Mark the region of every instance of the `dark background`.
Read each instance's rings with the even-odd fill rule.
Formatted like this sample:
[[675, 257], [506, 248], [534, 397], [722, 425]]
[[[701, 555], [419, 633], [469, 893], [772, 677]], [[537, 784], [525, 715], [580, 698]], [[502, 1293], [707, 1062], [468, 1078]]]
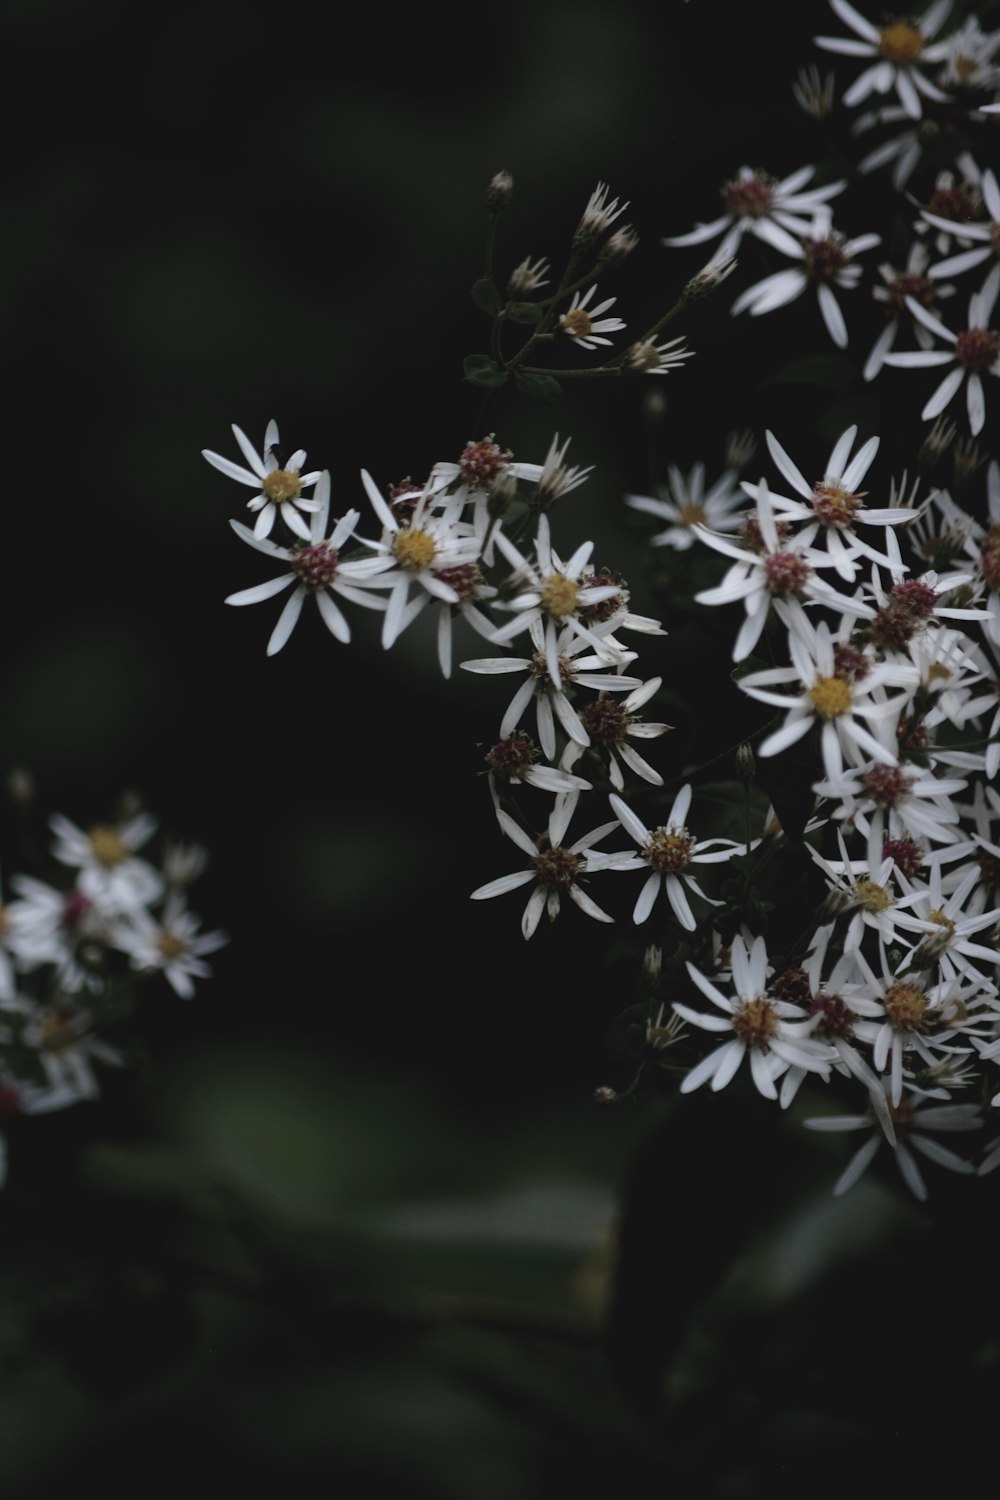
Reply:
[[[462, 356], [484, 346], [486, 325], [467, 292], [481, 270], [485, 186], [504, 167], [516, 184], [496, 249], [501, 276], [528, 254], [558, 260], [597, 181], [629, 205], [641, 246], [602, 291], [636, 332], [656, 319], [707, 256], [658, 244], [717, 212], [719, 185], [745, 162], [785, 175], [829, 146], [792, 103], [790, 81], [834, 18], [813, 2], [782, 16], [712, 3], [507, 5], [495, 11], [177, 4], [167, 9], [25, 0], [3, 6], [5, 176], [0, 240], [0, 332], [7, 378], [1, 762], [35, 778], [34, 806], [6, 809], [5, 874], [26, 866], [25, 826], [43, 839], [49, 810], [86, 824], [108, 818], [123, 791], [139, 794], [173, 835], [208, 844], [212, 861], [192, 904], [232, 937], [192, 1005], [152, 991], [135, 1020], [143, 1064], [110, 1084], [105, 1101], [23, 1129], [12, 1143], [9, 1299], [8, 1471], [20, 1497], [60, 1484], [81, 1462], [111, 1485], [177, 1486], [196, 1447], [218, 1482], [344, 1483], [349, 1493], [490, 1497], [696, 1471], [704, 1458], [724, 1493], [749, 1493], [756, 1459], [721, 1460], [696, 1440], [680, 1460], [656, 1442], [585, 1339], [607, 1304], [615, 1206], [633, 1154], [656, 1137], [657, 1105], [595, 1111], [591, 1091], [616, 1073], [613, 1025], [633, 997], [637, 944], [570, 911], [523, 944], [520, 895], [472, 906], [468, 891], [516, 865], [489, 808], [481, 757], [509, 695], [504, 681], [441, 677], [423, 621], [385, 654], [366, 615], [345, 649], [307, 612], [280, 656], [263, 654], [279, 605], [227, 610], [222, 600], [268, 572], [229, 532], [242, 492], [201, 460], [202, 447], [237, 458], [230, 422], [259, 443], [269, 417], [333, 479], [334, 511], [364, 505], [360, 468], [384, 485], [456, 457], [476, 430], [481, 395], [461, 380]], [[643, 401], [653, 382], [572, 387], [550, 408], [502, 391], [487, 424], [518, 458], [541, 461], [554, 431], [573, 436], [568, 460], [597, 469], [556, 520], [565, 552], [592, 536], [598, 561], [625, 570], [643, 612], [644, 530], [624, 516], [623, 492], [649, 492], [667, 460], [719, 472], [726, 431], [774, 424], [820, 457], [844, 424], [826, 392], [768, 383], [785, 358], [828, 345], [814, 305], [738, 324], [727, 317], [732, 294], [771, 267], [753, 257], [683, 328], [698, 355], [660, 383], [667, 415], [653, 427]], [[673, 776], [717, 749], [733, 706], [727, 652], [678, 625], [668, 642], [640, 648], [643, 668], [668, 679], [679, 728], [657, 761]], [[677, 1189], [685, 1212], [714, 1217], [711, 1165]], [[884, 394], [854, 389], [852, 410], [877, 421]], [[725, 1127], [701, 1117], [707, 1149], [728, 1155]], [[875, 1196], [860, 1212], [895, 1223], [895, 1199]], [[666, 1216], [676, 1141], [662, 1149]], [[470, 635], [455, 656], [486, 654]]]

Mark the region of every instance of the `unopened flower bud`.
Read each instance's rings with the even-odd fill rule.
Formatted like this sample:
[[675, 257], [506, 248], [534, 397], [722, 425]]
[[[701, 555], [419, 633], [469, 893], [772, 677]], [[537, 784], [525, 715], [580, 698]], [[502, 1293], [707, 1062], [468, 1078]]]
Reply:
[[691, 300], [700, 298], [709, 294], [736, 269], [737, 261], [733, 256], [720, 259], [712, 259], [704, 265], [686, 285], [683, 294], [686, 299]]
[[522, 300], [538, 289], [548, 284], [550, 265], [547, 259], [542, 257], [534, 262], [528, 256], [510, 274], [506, 289], [508, 296], [513, 300]]
[[14, 804], [25, 809], [29, 808], [34, 801], [36, 789], [35, 778], [27, 768], [15, 766], [10, 769], [7, 776], [7, 788], [8, 794]]
[[959, 439], [955, 449], [953, 461], [954, 467], [954, 489], [963, 490], [971, 481], [977, 471], [986, 461], [987, 455], [971, 437]]
[[736, 773], [740, 779], [748, 782], [752, 780], [755, 774], [755, 756], [751, 745], [747, 742], [742, 742], [735, 752], [735, 759]]
[[489, 212], [493, 214], [498, 214], [508, 207], [512, 197], [513, 183], [512, 175], [506, 170], [502, 170], [494, 175], [487, 190], [486, 201]]
[[738, 474], [747, 468], [757, 452], [757, 442], [751, 430], [743, 429], [741, 430], [732, 430], [726, 435], [724, 454], [725, 467], [731, 471]]
[[817, 65], [813, 64], [799, 69], [795, 80], [791, 86], [794, 97], [805, 114], [818, 121], [828, 118], [832, 111], [834, 101], [835, 79], [833, 71], [829, 71], [821, 77]]
[[600, 250], [596, 264], [596, 270], [600, 271], [613, 264], [623, 260], [638, 246], [639, 236], [632, 226], [623, 226], [610, 235]]
[[593, 1098], [595, 1103], [604, 1106], [614, 1104], [618, 1098], [618, 1094], [616, 1090], [609, 1086], [601, 1086], [595, 1089]]
[[924, 469], [929, 469], [940, 460], [956, 436], [956, 423], [939, 416], [922, 442], [918, 455], [918, 466]]
[[618, 199], [608, 200], [610, 190], [606, 184], [599, 182], [589, 199], [573, 237], [572, 245], [573, 251], [579, 253], [592, 247], [603, 235], [613, 221], [626, 211], [628, 203], [620, 205]]

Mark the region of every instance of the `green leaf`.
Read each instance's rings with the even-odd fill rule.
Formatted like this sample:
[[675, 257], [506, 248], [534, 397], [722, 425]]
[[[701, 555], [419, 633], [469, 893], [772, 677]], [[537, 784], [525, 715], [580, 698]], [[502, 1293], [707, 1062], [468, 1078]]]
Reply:
[[543, 314], [543, 308], [537, 304], [523, 301], [510, 304], [506, 310], [505, 316], [510, 320], [519, 324], [536, 324], [541, 321]]
[[554, 399], [562, 394], [562, 387], [553, 377], [543, 374], [515, 371], [516, 386], [525, 395], [532, 398], [549, 400]]
[[475, 385], [488, 388], [497, 388], [505, 383], [508, 373], [486, 354], [473, 354], [466, 357], [463, 364], [465, 379]]
[[471, 296], [477, 307], [491, 317], [496, 317], [502, 305], [500, 296], [492, 280], [486, 276], [475, 282], [471, 289]]

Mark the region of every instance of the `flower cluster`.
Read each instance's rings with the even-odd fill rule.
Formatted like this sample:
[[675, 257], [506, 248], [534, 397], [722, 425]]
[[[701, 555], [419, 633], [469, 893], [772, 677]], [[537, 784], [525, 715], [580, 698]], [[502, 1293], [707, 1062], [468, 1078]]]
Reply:
[[[561, 275], [545, 259], [527, 256], [503, 282], [493, 271], [494, 233], [513, 193], [509, 174], [499, 174], [487, 194], [488, 248], [472, 298], [490, 319], [489, 353], [469, 355], [466, 381], [487, 392], [485, 407], [505, 385], [533, 398], [558, 393], [557, 375], [627, 376], [676, 370], [691, 352], [656, 340], [669, 320], [736, 273], [735, 252], [761, 264], [737, 290], [730, 311], [755, 319], [812, 295], [839, 364], [819, 442], [781, 423], [732, 439], [709, 484], [707, 456], [684, 469], [673, 457], [655, 494], [624, 496], [632, 518], [652, 518], [664, 607], [639, 614], [632, 586], [571, 529], [563, 500], [590, 477], [590, 467], [567, 467], [568, 439], [553, 436], [548, 452], [524, 461], [489, 434], [391, 484], [362, 468], [357, 486], [331, 518], [333, 479], [297, 451], [286, 462], [272, 421], [259, 455], [239, 428], [232, 429], [248, 468], [206, 452], [216, 469], [254, 490], [252, 527], [230, 523], [245, 543], [280, 564], [280, 572], [229, 597], [233, 605], [288, 593], [266, 650], [285, 644], [312, 594], [323, 622], [340, 643], [351, 640], [351, 606], [380, 616], [381, 644], [387, 651], [429, 608], [441, 670], [512, 679], [482, 743], [495, 827], [514, 846], [509, 867], [470, 895], [479, 903], [520, 891], [520, 928], [525, 940], [569, 907], [599, 923], [654, 932], [641, 963], [650, 999], [636, 1082], [651, 1063], [679, 1079], [680, 1092], [725, 1089], [737, 1076], [783, 1110], [827, 1087], [847, 1102], [803, 1122], [815, 1130], [870, 1130], [835, 1186], [843, 1192], [884, 1146], [918, 1198], [927, 1192], [917, 1156], [966, 1175], [1000, 1166], [989, 1110], [1000, 1109], [1000, 467], [988, 441], [987, 376], [1000, 374], [1000, 189], [975, 163], [996, 111], [1000, 40], [970, 17], [947, 31], [947, 0], [914, 19], [873, 24], [845, 0], [830, 0], [838, 19], [853, 33], [816, 39], [821, 50], [862, 61], [837, 105], [835, 76], [812, 68], [792, 91], [808, 117], [826, 122], [848, 112], [847, 137], [905, 127], [858, 163], [862, 178], [889, 168], [895, 217], [874, 229], [861, 227], [848, 180], [820, 163], [782, 164], [776, 172], [739, 164], [722, 187], [723, 213], [662, 241], [671, 254], [712, 244], [710, 262], [685, 279], [671, 308], [625, 350], [605, 354], [625, 325], [597, 278], [634, 247], [633, 229], [613, 228], [625, 209], [599, 183], [575, 229]], [[722, 636], [744, 711], [735, 745], [700, 766], [658, 764], [670, 684], [639, 656], [656, 652], [675, 597], [689, 591], [708, 633]], [[891, 439], [910, 453], [900, 478], [879, 470], [883, 443], [860, 396], [914, 386], [912, 432], [895, 423]], [[601, 361], [589, 368], [554, 369], [536, 362], [553, 347], [572, 345]], [[726, 762], [729, 817], [720, 817], [707, 766]], [[977, 1155], [942, 1146], [936, 1132], [979, 1133]], [[790, 931], [783, 905], [798, 905], [813, 893], [804, 930]], [[784, 903], [779, 871], [794, 866], [797, 903]], [[969, 437], [943, 416], [961, 394]], [[894, 371], [938, 369], [937, 386]], [[917, 128], [947, 110], [948, 132]], [[763, 774], [787, 757], [788, 775]]]
[[[123, 1025], [133, 1009], [135, 985], [158, 975], [183, 999], [193, 998], [196, 980], [212, 974], [206, 957], [229, 941], [223, 931], [202, 932], [199, 916], [189, 907], [188, 889], [204, 870], [207, 854], [201, 846], [157, 841], [157, 822], [147, 811], [131, 810], [112, 821], [82, 828], [60, 813], [50, 817], [49, 867], [42, 871], [15, 871], [4, 878], [11, 897], [0, 905], [0, 1095], [3, 1120], [60, 1110], [100, 1095], [100, 1068], [125, 1064], [129, 1056]], [[6, 1148], [0, 1136], [0, 1183], [6, 1175]], [[160, 843], [155, 861], [148, 851]]]

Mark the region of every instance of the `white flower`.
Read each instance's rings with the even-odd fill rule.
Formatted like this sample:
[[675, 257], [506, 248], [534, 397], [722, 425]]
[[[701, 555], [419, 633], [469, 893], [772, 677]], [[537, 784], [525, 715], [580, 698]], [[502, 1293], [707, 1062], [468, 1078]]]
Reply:
[[964, 789], [968, 782], [959, 778], [941, 778], [898, 763], [890, 764], [874, 759], [868, 766], [844, 772], [842, 776], [813, 784], [817, 795], [838, 799], [840, 804], [834, 816], [850, 818], [865, 837], [870, 832], [878, 844], [885, 838], [896, 839], [929, 840], [933, 843], [958, 843], [962, 837], [958, 829], [959, 814], [951, 799], [953, 794]]
[[898, 921], [902, 930], [924, 935], [912, 960], [915, 964], [923, 960], [938, 963], [943, 978], [950, 979], [963, 975], [980, 983], [984, 980], [983, 967], [992, 968], [995, 974], [1000, 958], [995, 942], [989, 946], [972, 940], [974, 934], [985, 934], [985, 929], [994, 928], [1000, 920], [1000, 909], [969, 913], [962, 911], [966, 900], [980, 883], [981, 875], [978, 864], [973, 865], [949, 895], [943, 894], [941, 867], [936, 862], [930, 866], [929, 885], [916, 887], [900, 871], [897, 877], [904, 890], [912, 896], [908, 912], [900, 914]]
[[156, 830], [157, 823], [149, 814], [141, 813], [121, 823], [96, 825], [85, 831], [59, 813], [50, 817], [50, 827], [57, 837], [52, 852], [57, 860], [77, 871], [77, 887], [84, 897], [100, 907], [106, 915], [128, 911], [156, 900], [162, 892], [163, 882], [159, 873], [146, 861], [137, 857], [135, 852], [148, 842]]
[[614, 920], [593, 902], [578, 883], [585, 868], [584, 852], [617, 826], [613, 821], [600, 826], [568, 846], [562, 845], [580, 793], [574, 792], [556, 796], [547, 827], [547, 836], [534, 840], [506, 813], [498, 808], [497, 816], [502, 829], [531, 861], [529, 867], [487, 883], [471, 893], [472, 899], [488, 899], [533, 882], [535, 886], [524, 910], [521, 927], [524, 938], [531, 939], [545, 910], [553, 922], [560, 912], [562, 895], [566, 895], [586, 914], [601, 922], [609, 923]]
[[685, 360], [693, 356], [694, 351], [687, 348], [682, 337], [678, 337], [659, 344], [652, 339], [636, 341], [628, 350], [628, 364], [633, 371], [640, 374], [665, 374], [682, 365]]
[[873, 93], [885, 94], [894, 88], [904, 111], [913, 119], [922, 115], [921, 96], [944, 103], [949, 97], [921, 73], [917, 64], [942, 62], [948, 55], [948, 43], [931, 41], [951, 8], [951, 0], [937, 0], [915, 21], [893, 20], [879, 28], [873, 25], [846, 0], [830, 0], [831, 7], [861, 40], [823, 36], [814, 37], [815, 43], [826, 50], [849, 56], [875, 59], [843, 94], [844, 105], [852, 107]]
[[680, 925], [691, 932], [697, 926], [684, 886], [703, 899], [708, 900], [689, 869], [690, 865], [724, 862], [743, 851], [743, 846], [727, 839], [696, 840], [685, 825], [692, 797], [692, 787], [687, 783], [678, 791], [665, 823], [650, 830], [627, 803], [615, 793], [610, 794], [610, 803], [621, 825], [639, 847], [636, 853], [599, 853], [588, 857], [588, 869], [648, 870], [633, 911], [633, 922], [638, 925], [648, 918], [662, 889]]
[[[818, 535], [825, 540], [827, 552], [838, 574], [851, 583], [856, 573], [855, 559], [860, 553], [874, 561], [892, 565], [899, 557], [888, 558], [855, 533], [855, 525], [895, 526], [915, 519], [916, 511], [899, 506], [869, 510], [864, 504], [864, 492], [859, 489], [876, 455], [880, 440], [877, 436], [870, 437], [851, 458], [851, 452], [858, 429], [854, 424], [841, 434], [830, 453], [822, 479], [811, 486], [774, 435], [768, 429], [766, 439], [772, 458], [786, 480], [802, 499], [797, 501], [771, 491], [771, 503], [781, 519], [801, 521], [807, 524], [796, 535], [797, 541], [810, 545]], [[755, 499], [757, 486], [744, 481], [741, 489]]]
[[[975, 1170], [972, 1165], [934, 1139], [928, 1132], [962, 1132], [980, 1129], [984, 1123], [978, 1105], [928, 1105], [908, 1097], [891, 1109], [896, 1137], [895, 1160], [906, 1185], [918, 1200], [925, 1201], [929, 1194], [911, 1147], [929, 1160], [956, 1172], [970, 1174]], [[834, 1196], [840, 1196], [858, 1181], [876, 1154], [884, 1139], [874, 1112], [861, 1115], [823, 1116], [803, 1120], [805, 1126], [817, 1131], [849, 1131], [869, 1129], [873, 1132], [858, 1150], [838, 1178], [833, 1189]]]
[[930, 350], [885, 355], [885, 363], [906, 367], [919, 367], [953, 365], [923, 408], [921, 415], [925, 421], [935, 417], [950, 403], [968, 376], [966, 396], [970, 430], [976, 436], [985, 425], [985, 395], [981, 376], [986, 373], [1000, 377], [1000, 331], [988, 326], [1000, 289], [1000, 265], [993, 268], [981, 289], [970, 297], [967, 327], [956, 334], [913, 299], [907, 297], [907, 304], [914, 316], [927, 328], [952, 346], [951, 350]]
[[723, 185], [721, 194], [727, 206], [727, 212], [709, 223], [700, 223], [690, 233], [662, 239], [662, 244], [674, 247], [700, 244], [724, 234], [712, 259], [720, 262], [734, 255], [744, 234], [749, 232], [784, 254], [797, 255], [800, 249], [794, 236], [807, 234], [816, 208], [845, 189], [846, 179], [803, 191], [817, 169], [807, 165], [779, 181], [765, 173], [742, 165], [735, 179]]
[[691, 1069], [680, 1084], [680, 1093], [688, 1093], [710, 1080], [712, 1091], [719, 1091], [731, 1081], [748, 1051], [753, 1082], [764, 1098], [777, 1099], [776, 1079], [793, 1065], [826, 1078], [837, 1055], [833, 1048], [812, 1038], [816, 1022], [804, 1019], [796, 1005], [767, 997], [767, 955], [764, 937], [755, 938], [748, 952], [743, 936], [736, 935], [731, 945], [732, 981], [737, 998], [727, 996], [689, 962], [686, 967], [693, 982], [724, 1015], [703, 1014], [675, 1001], [672, 1009], [686, 1021], [710, 1032], [734, 1032], [734, 1038], [715, 1049]]
[[600, 316], [611, 308], [617, 299], [613, 297], [601, 302], [591, 309], [588, 305], [597, 288], [595, 283], [582, 295], [574, 292], [569, 309], [559, 317], [559, 325], [566, 335], [583, 348], [592, 349], [602, 345], [610, 345], [612, 341], [602, 335], [625, 328], [625, 322], [617, 317], [607, 318]]
[[628, 202], [620, 204], [617, 198], [609, 201], [610, 188], [604, 182], [599, 182], [589, 198], [576, 230], [574, 240], [588, 244], [601, 236], [628, 208]]
[[[501, 740], [510, 737], [521, 721], [531, 701], [535, 699], [538, 739], [547, 758], [554, 761], [557, 752], [555, 724], [559, 723], [569, 738], [584, 746], [590, 745], [590, 737], [568, 696], [567, 689], [583, 686], [606, 692], [629, 692], [642, 686], [642, 679], [611, 670], [604, 655], [579, 655], [589, 645], [587, 640], [565, 628], [556, 637], [555, 647], [559, 666], [558, 680], [552, 673], [548, 660], [546, 631], [541, 621], [535, 620], [529, 628], [534, 654], [529, 657], [508, 656], [467, 660], [460, 664], [463, 670], [486, 675], [525, 673], [525, 679], [518, 687], [505, 712], [500, 727]], [[623, 665], [634, 660], [636, 653], [627, 651], [621, 658]], [[603, 633], [611, 625], [596, 628]]]
[[229, 522], [240, 539], [269, 557], [282, 561], [289, 570], [273, 578], [228, 596], [225, 603], [240, 606], [267, 600], [294, 584], [294, 589], [285, 604], [268, 642], [267, 655], [275, 655], [289, 639], [307, 597], [313, 597], [324, 623], [337, 640], [347, 643], [351, 635], [349, 624], [330, 593], [335, 593], [367, 608], [386, 609], [385, 601], [364, 591], [385, 586], [377, 576], [392, 565], [388, 558], [377, 557], [340, 562], [340, 550], [353, 533], [360, 513], [351, 509], [335, 526], [329, 538], [323, 539], [329, 515], [330, 472], [322, 471], [316, 489], [318, 507], [311, 516], [307, 543], [283, 548], [267, 538], [261, 538], [236, 521]]
[[[953, 286], [936, 284], [945, 262], [928, 271], [929, 253], [925, 244], [918, 240], [912, 244], [904, 270], [898, 270], [887, 262], [880, 263], [878, 270], [884, 285], [873, 288], [873, 298], [886, 305], [888, 320], [872, 346], [863, 369], [863, 378], [867, 381], [873, 380], [882, 367], [886, 354], [892, 350], [898, 333], [903, 312], [908, 312], [906, 300], [910, 295], [927, 308], [938, 298], [951, 296], [955, 290]], [[919, 346], [924, 349], [932, 347], [933, 340], [928, 330], [910, 315], [908, 322]]]
[[548, 519], [543, 513], [539, 518], [535, 543], [536, 563], [529, 563], [502, 532], [497, 534], [497, 544], [515, 571], [513, 582], [515, 594], [496, 607], [515, 612], [513, 620], [493, 632], [491, 639], [497, 644], [504, 644], [536, 621], [543, 620], [545, 625], [545, 654], [550, 676], [558, 687], [561, 683], [558, 642], [560, 630], [565, 629], [589, 642], [598, 655], [614, 664], [624, 659], [621, 650], [609, 644], [583, 621], [581, 611], [621, 593], [620, 584], [597, 586], [588, 583], [584, 575], [593, 547], [593, 542], [582, 543], [565, 563], [552, 549]]
[[[618, 700], [602, 692], [580, 712], [581, 721], [589, 736], [592, 749], [607, 754], [611, 784], [621, 791], [624, 787], [622, 763], [648, 783], [662, 785], [662, 776], [640, 756], [628, 742], [630, 738], [646, 739], [659, 737], [670, 730], [671, 726], [661, 722], [649, 722], [638, 719], [637, 710], [653, 697], [661, 685], [663, 679], [655, 677], [631, 691], [624, 699]], [[584, 746], [571, 738], [560, 764], [570, 770], [584, 752]]]
[[[915, 667], [888, 663], [872, 664], [861, 681], [838, 673], [833, 642], [825, 620], [815, 626], [803, 615], [789, 633], [788, 644], [793, 663], [789, 668], [770, 668], [744, 675], [738, 681], [739, 688], [758, 700], [788, 710], [784, 724], [761, 741], [758, 752], [764, 758], [781, 752], [802, 738], [815, 723], [820, 728], [820, 747], [826, 774], [834, 780], [841, 775], [845, 755], [855, 764], [863, 764], [869, 756], [888, 765], [895, 765], [896, 755], [857, 720], [896, 721], [909, 693], [888, 700], [876, 695], [884, 685], [915, 687], [919, 679]], [[773, 685], [800, 683], [801, 691], [791, 696], [773, 691]]]
[[144, 911], [132, 913], [119, 929], [116, 945], [129, 955], [134, 969], [161, 971], [175, 992], [183, 999], [191, 999], [195, 993], [194, 978], [211, 976], [212, 970], [203, 957], [228, 943], [228, 935], [221, 931], [199, 934], [200, 919], [187, 908], [182, 897], [173, 891], [168, 897], [161, 915], [157, 919]]
[[960, 242], [971, 242], [973, 247], [962, 251], [936, 264], [928, 274], [935, 278], [960, 274], [982, 264], [1000, 253], [1000, 187], [992, 170], [988, 169], [982, 175], [979, 186], [986, 208], [990, 215], [990, 222], [966, 221], [959, 223], [942, 218], [928, 210], [922, 210], [922, 218], [929, 224], [952, 235]]
[[253, 532], [258, 538], [270, 535], [277, 513], [291, 530], [305, 540], [309, 539], [308, 527], [299, 512], [317, 509], [317, 500], [304, 498], [303, 490], [319, 480], [319, 471], [303, 474], [299, 471], [307, 458], [304, 450], [296, 450], [284, 465], [280, 464], [277, 451], [279, 439], [278, 426], [272, 419], [266, 429], [263, 455], [259, 455], [240, 428], [234, 424], [232, 429], [249, 467], [245, 468], [209, 450], [202, 450], [202, 456], [221, 473], [259, 492], [247, 503], [249, 509], [258, 513]]
[[693, 527], [703, 525], [714, 532], [732, 532], [739, 527], [742, 497], [736, 483], [736, 474], [727, 468], [709, 489], [705, 490], [705, 464], [698, 461], [685, 476], [675, 463], [668, 466], [668, 481], [657, 498], [629, 493], [624, 497], [626, 506], [668, 523], [664, 530], [657, 532], [648, 539], [651, 546], [667, 546], [676, 551], [687, 551], [697, 538]]
[[777, 272], [746, 289], [733, 303], [731, 311], [735, 316], [748, 308], [751, 316], [758, 316], [791, 303], [811, 285], [815, 287], [820, 311], [830, 336], [839, 348], [848, 347], [848, 331], [833, 286], [846, 290], [856, 288], [861, 276], [861, 267], [854, 263], [855, 256], [881, 243], [881, 236], [870, 233], [847, 239], [833, 229], [829, 215], [818, 211], [806, 238], [784, 252], [801, 261], [801, 267]]
[[[476, 535], [474, 525], [461, 519], [466, 502], [462, 491], [441, 497], [439, 478], [435, 478], [418, 496], [408, 519], [392, 510], [380, 493], [370, 474], [362, 469], [362, 482], [384, 530], [378, 543], [358, 538], [374, 551], [388, 570], [370, 586], [390, 589], [382, 630], [382, 646], [388, 650], [428, 601], [425, 594], [451, 605], [463, 603], [461, 591], [447, 579], [452, 570], [463, 570], [459, 576], [465, 578], [464, 570], [477, 564], [482, 551], [483, 540]], [[416, 601], [409, 601], [410, 589], [418, 588]]]
[[[742, 546], [699, 525], [694, 528], [701, 541], [735, 560], [721, 584], [695, 594], [696, 602], [712, 605], [744, 600], [747, 614], [734, 643], [733, 660], [739, 662], [749, 655], [759, 639], [769, 614], [772, 600], [778, 598], [789, 602], [795, 614], [801, 613], [798, 596], [827, 604], [839, 613], [872, 618], [875, 612], [864, 601], [842, 595], [818, 579], [815, 569], [833, 566], [835, 560], [796, 538], [787, 538], [788, 523], [776, 521], [764, 479], [755, 487], [756, 512], [744, 518], [743, 533], [747, 544]], [[787, 609], [783, 618], [790, 619]]]

